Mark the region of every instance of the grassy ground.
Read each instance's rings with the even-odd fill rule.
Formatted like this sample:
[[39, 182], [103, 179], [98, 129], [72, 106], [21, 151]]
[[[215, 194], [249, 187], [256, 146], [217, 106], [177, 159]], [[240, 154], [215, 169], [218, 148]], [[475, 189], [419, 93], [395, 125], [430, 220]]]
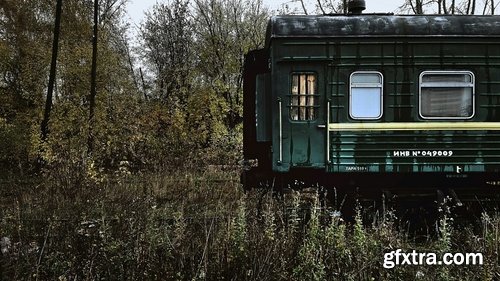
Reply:
[[[293, 193], [280, 200], [257, 191], [245, 193], [241, 190], [237, 171], [221, 171], [214, 167], [214, 171], [199, 173], [166, 172], [149, 175], [120, 175], [104, 178], [93, 177], [82, 181], [42, 179], [4, 182], [1, 188], [0, 231], [3, 245], [0, 276], [2, 280], [341, 280], [500, 280], [500, 215], [494, 211], [481, 214], [477, 221], [465, 225], [456, 223], [452, 211], [444, 212], [437, 225], [438, 231], [421, 240], [409, 234], [392, 211], [366, 220], [367, 214], [361, 210], [352, 222], [345, 222], [332, 209], [319, 209], [315, 197]], [[447, 252], [481, 252], [484, 256], [484, 265], [454, 266], [423, 266], [403, 265], [388, 269], [383, 268], [384, 254], [396, 249], [406, 251], [433, 252], [439, 254]]]

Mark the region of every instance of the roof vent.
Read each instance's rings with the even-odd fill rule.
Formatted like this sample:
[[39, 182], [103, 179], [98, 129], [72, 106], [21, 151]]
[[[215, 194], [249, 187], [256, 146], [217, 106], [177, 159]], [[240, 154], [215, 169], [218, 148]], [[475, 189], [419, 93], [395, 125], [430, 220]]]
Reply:
[[366, 9], [366, 5], [364, 0], [352, 0], [348, 2], [348, 13], [354, 15], [359, 15], [363, 12], [362, 11]]

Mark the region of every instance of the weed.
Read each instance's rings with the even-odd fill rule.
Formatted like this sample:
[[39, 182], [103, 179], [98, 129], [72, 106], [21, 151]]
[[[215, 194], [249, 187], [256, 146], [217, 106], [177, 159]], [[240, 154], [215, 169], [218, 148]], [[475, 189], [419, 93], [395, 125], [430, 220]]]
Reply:
[[[457, 227], [452, 209], [443, 204], [437, 226], [439, 236], [418, 242], [403, 230], [396, 228], [398, 219], [392, 210], [386, 209], [367, 223], [362, 220], [367, 211], [358, 206], [354, 221], [346, 223], [338, 213], [320, 206], [317, 196], [309, 192], [305, 197], [294, 191], [280, 199], [273, 197], [271, 193], [261, 196], [256, 192], [242, 193], [234, 173], [215, 170], [200, 172], [166, 172], [151, 175], [131, 176], [127, 174], [103, 177], [99, 181], [47, 180], [35, 185], [22, 187], [8, 199], [3, 199], [0, 233], [2, 243], [1, 273], [0, 280], [258, 280], [430, 280], [436, 279], [447, 280], [494, 280], [500, 278], [499, 251], [500, 216], [498, 212], [484, 212], [476, 225]], [[484, 266], [397, 266], [392, 269], [382, 269], [384, 253], [395, 249], [414, 250], [421, 252], [479, 252], [484, 254]], [[62, 185], [78, 183], [78, 190]]]

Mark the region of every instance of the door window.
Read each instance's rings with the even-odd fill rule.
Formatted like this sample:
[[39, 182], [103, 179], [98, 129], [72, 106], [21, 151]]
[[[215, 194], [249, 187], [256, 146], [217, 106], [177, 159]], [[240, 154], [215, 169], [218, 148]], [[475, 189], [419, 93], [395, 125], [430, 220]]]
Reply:
[[290, 106], [289, 104], [290, 112], [290, 120], [300, 121], [313, 120], [317, 118], [318, 97], [317, 88], [317, 81], [316, 74], [312, 73], [295, 73], [291, 75], [291, 83]]

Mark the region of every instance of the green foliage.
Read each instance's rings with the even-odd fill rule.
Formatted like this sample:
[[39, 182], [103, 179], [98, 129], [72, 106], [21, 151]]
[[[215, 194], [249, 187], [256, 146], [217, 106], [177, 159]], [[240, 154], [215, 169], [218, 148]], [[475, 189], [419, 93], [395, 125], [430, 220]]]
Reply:
[[146, 20], [141, 27], [141, 31], [140, 35], [143, 42], [143, 57], [145, 61], [150, 67], [154, 75], [154, 82], [153, 92], [149, 95], [167, 101], [167, 106], [178, 106], [186, 102], [186, 97], [192, 84], [192, 78], [193, 54], [192, 49], [193, 39], [192, 35], [193, 29], [188, 7], [189, 1], [181, 0], [175, 0], [168, 4], [156, 4], [151, 10], [146, 13]]
[[294, 280], [324, 280], [326, 275], [324, 261], [323, 263], [324, 255], [323, 243], [324, 231], [320, 226], [319, 217], [317, 210], [317, 202], [311, 207], [311, 216], [309, 220], [306, 234], [302, 245], [298, 253], [298, 264], [294, 269]]
[[29, 155], [30, 147], [29, 141], [32, 130], [36, 130], [36, 120], [40, 117], [41, 93], [45, 87], [45, 81], [48, 63], [50, 59], [50, 32], [47, 28], [49, 21], [41, 16], [51, 11], [51, 7], [44, 1], [3, 1], [0, 7], [0, 28], [1, 32], [0, 39], [0, 119], [3, 124], [0, 128], [0, 166], [4, 170], [23, 174], [30, 169]]
[[193, 46], [194, 52], [197, 56], [196, 61], [196, 68], [200, 76], [204, 78], [211, 89], [216, 92], [218, 96], [222, 97], [227, 105], [227, 112], [224, 116], [224, 125], [231, 129], [241, 122], [242, 114], [242, 76], [243, 56], [250, 50], [263, 47], [265, 31], [269, 12], [262, 4], [261, 0], [244, 1], [232, 0], [195, 0], [194, 31], [195, 44]]
[[[230, 243], [230, 249], [232, 249], [232, 255], [234, 259], [241, 262], [244, 261], [247, 255], [248, 247], [247, 243], [248, 239], [247, 234], [247, 227], [246, 210], [244, 198], [242, 198], [238, 204], [237, 214], [235, 218], [231, 219], [229, 229], [231, 245]], [[237, 264], [241, 264], [238, 262], [234, 263]]]
[[[42, 0], [16, 2], [8, 0], [0, 8], [0, 121], [0, 166], [13, 173], [31, 173], [41, 166], [48, 177], [73, 173], [69, 178], [77, 185], [84, 181], [83, 174], [101, 178], [124, 171], [135, 172], [165, 168], [178, 169], [188, 166], [204, 169], [211, 165], [236, 164], [241, 156], [242, 124], [242, 55], [249, 50], [263, 45], [263, 36], [268, 14], [259, 1], [245, 3], [236, 1], [172, 1], [171, 5], [159, 4], [149, 11], [141, 30], [141, 80], [136, 75], [135, 62], [126, 34], [128, 26], [122, 22], [125, 1], [101, 0], [97, 68], [97, 95], [93, 124], [88, 124], [91, 57], [92, 53], [92, 8], [89, 2], [72, 0], [64, 1], [63, 8], [55, 89], [47, 142], [41, 143], [39, 133], [51, 53], [51, 43], [54, 20], [54, 3]], [[91, 127], [95, 142], [92, 157], [87, 156], [87, 138]], [[211, 25], [208, 30], [202, 20]], [[195, 11], [187, 9], [192, 3]], [[208, 10], [200, 9], [210, 6]]]

